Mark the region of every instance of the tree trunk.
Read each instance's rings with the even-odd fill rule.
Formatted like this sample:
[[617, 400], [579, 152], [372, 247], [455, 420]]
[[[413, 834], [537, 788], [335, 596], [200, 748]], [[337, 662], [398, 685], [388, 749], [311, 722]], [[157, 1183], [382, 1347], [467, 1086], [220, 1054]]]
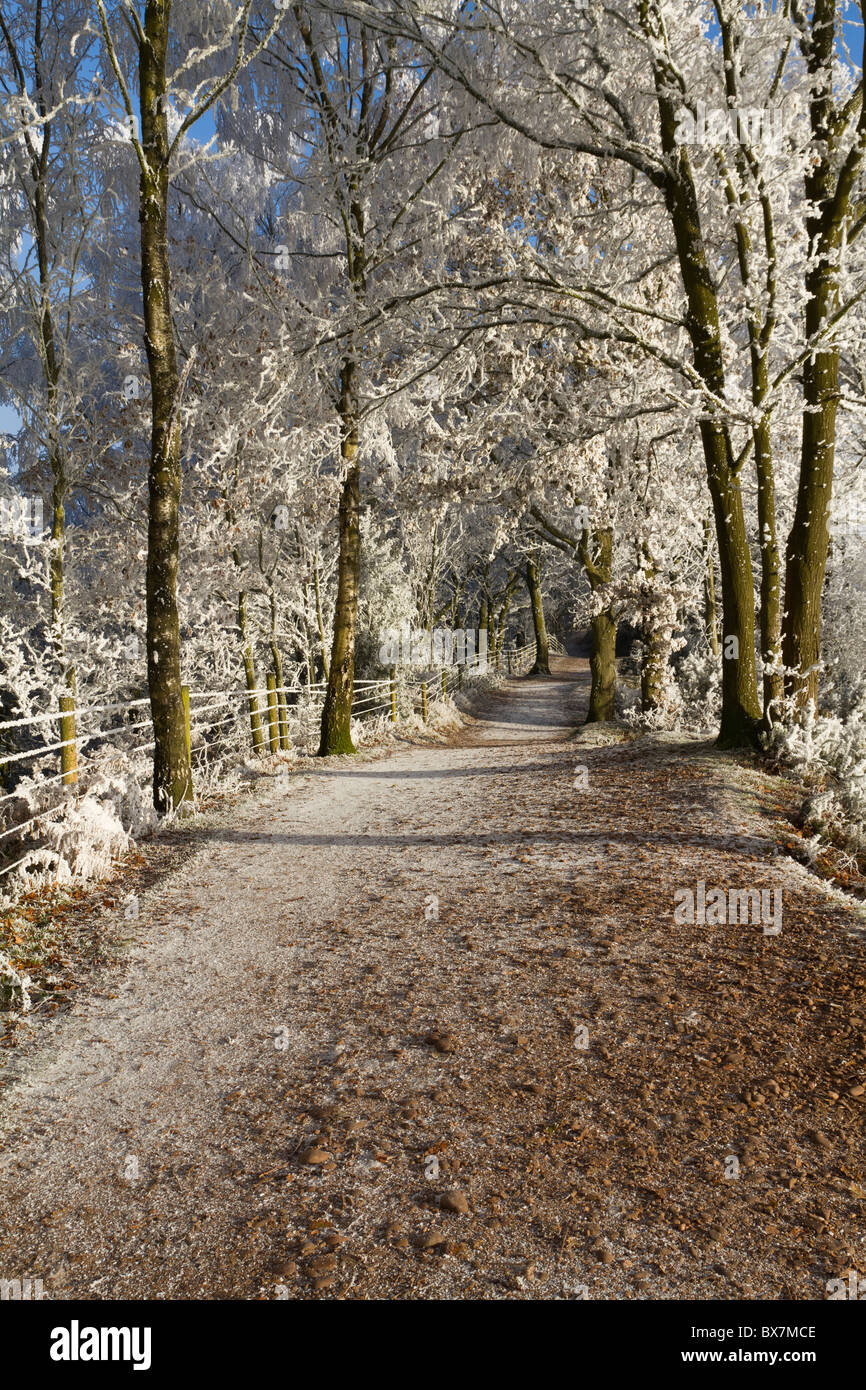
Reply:
[[278, 691], [283, 691], [284, 685], [282, 657], [277, 640], [276, 631], [276, 598], [272, 590], [270, 597], [271, 609], [271, 624], [270, 647], [272, 662], [272, 667], [276, 682]]
[[644, 632], [644, 651], [641, 675], [641, 707], [644, 712], [651, 712], [659, 709], [662, 703], [666, 662], [663, 642], [655, 628], [648, 623]]
[[706, 421], [701, 427], [706, 458], [715, 460], [710, 466], [712, 474], [711, 492], [714, 508], [722, 585], [723, 631], [722, 650], [722, 712], [718, 743], [720, 747], [754, 746], [757, 742], [761, 713], [757, 692], [754, 640], [755, 634], [753, 576], [739, 481], [729, 468], [729, 442], [724, 430]]
[[611, 609], [604, 609], [591, 619], [592, 648], [590, 657], [591, 683], [589, 707], [585, 723], [608, 722], [615, 718], [616, 671], [615, 659], [617, 627], [617, 619]]
[[[787, 690], [796, 700], [799, 709], [817, 705], [819, 675], [821, 604], [829, 541], [829, 519], [835, 459], [836, 418], [839, 396], [839, 349], [832, 340], [826, 338], [804, 364], [800, 474], [796, 510], [786, 550], [785, 609], [782, 644]], [[844, 124], [837, 109], [835, 82], [838, 9], [833, 0], [815, 0], [807, 62], [812, 82], [810, 105], [813, 159], [803, 180], [806, 205], [810, 210], [806, 223], [810, 259], [805, 279], [806, 298], [805, 327], [807, 342], [816, 342], [840, 306], [839, 271], [841, 255], [866, 150], [866, 108], [861, 98], [855, 138], [846, 155], [840, 149], [839, 133]]]
[[180, 379], [171, 313], [171, 286], [168, 253], [168, 193], [169, 189], [166, 66], [170, 9], [169, 0], [147, 0], [144, 23], [146, 41], [139, 45], [141, 140], [145, 164], [140, 180], [141, 266], [146, 349], [151, 386], [152, 408], [151, 452], [148, 477], [149, 491], [148, 547], [146, 577], [148, 682], [155, 738], [153, 781], [154, 807], [164, 812], [193, 797], [190, 760], [187, 749], [181, 686], [181, 661], [177, 590], [181, 480], [179, 407]]
[[[800, 472], [796, 509], [786, 549], [783, 655], [788, 692], [794, 696], [800, 709], [817, 704], [820, 651], [821, 601], [828, 550], [830, 505], [834, 472], [836, 419], [839, 388], [839, 355], [836, 349], [817, 351], [803, 366], [804, 407], [802, 417]], [[810, 340], [819, 333], [839, 300], [835, 265], [821, 259], [807, 275], [806, 335]], [[810, 233], [814, 235], [814, 219], [810, 219]]]
[[341, 379], [340, 413], [342, 426], [341, 457], [347, 470], [339, 505], [339, 540], [338, 581], [330, 669], [322, 717], [319, 756], [355, 753], [356, 749], [351, 736], [351, 709], [353, 696], [355, 639], [360, 573], [360, 468], [358, 460], [358, 428], [354, 361], [346, 360]]
[[[616, 673], [616, 642], [618, 619], [612, 607], [608, 606], [595, 615], [591, 621], [592, 646], [590, 659], [591, 685], [587, 723], [612, 721], [615, 717]], [[613, 566], [613, 532], [611, 527], [604, 527], [592, 533], [591, 550], [585, 533], [578, 552], [587, 572], [593, 593], [599, 592], [611, 581]]]
[[309, 600], [308, 585], [304, 582], [303, 587], [304, 606], [302, 622], [305, 651], [304, 652], [305, 681], [308, 695], [311, 699], [313, 685], [317, 684], [317, 663], [313, 645], [311, 629], [306, 615], [309, 607]]
[[821, 603], [829, 540], [829, 513], [834, 470], [836, 405], [838, 388], [838, 353], [817, 353], [815, 362], [804, 367], [804, 394], [806, 403], [802, 422], [801, 473], [796, 510], [786, 550], [785, 602], [783, 661], [789, 672], [787, 686], [800, 708], [817, 704], [820, 651]]
[[[730, 439], [726, 425], [708, 403], [700, 428], [709, 489], [713, 506], [721, 572], [723, 621], [722, 711], [719, 746], [754, 745], [758, 739], [761, 711], [757, 692], [754, 601], [752, 571], [739, 478], [733, 469]], [[687, 148], [676, 143], [678, 100], [664, 63], [659, 59], [654, 70], [662, 144], [671, 165], [663, 190], [673, 230], [679, 265], [688, 304], [687, 323], [695, 368], [710, 394], [721, 404], [725, 398], [724, 361], [716, 293], [706, 256], [698, 201]], [[649, 4], [641, 0], [641, 21], [654, 42], [660, 41]]]
[[[765, 407], [770, 390], [769, 363], [772, 338], [776, 324], [777, 252], [772, 204], [756, 157], [742, 145], [735, 150], [733, 158], [743, 184], [740, 192], [728, 175], [725, 180], [726, 197], [734, 227], [741, 283], [746, 298], [751, 374], [751, 399], [757, 422], [752, 431], [757, 483], [757, 503], [761, 567], [759, 623], [762, 670], [764, 727], [770, 728], [774, 708], [783, 695], [783, 680], [780, 668], [781, 654], [780, 570], [775, 511], [775, 487], [771, 430]], [[752, 237], [744, 188], [753, 182], [757, 184], [767, 264], [765, 284], [759, 285], [753, 273]], [[736, 107], [739, 99], [733, 12], [725, 15], [717, 5], [724, 59], [725, 84], [729, 107]]]
[[282, 658], [275, 632], [276, 620], [276, 604], [275, 595], [271, 593], [272, 632], [270, 646], [273, 672], [277, 696], [279, 715], [279, 748], [286, 751], [289, 747], [289, 741], [287, 717], [287, 693], [284, 683], [284, 674]]
[[[761, 565], [759, 621], [763, 672], [763, 707], [765, 728], [769, 728], [773, 721], [774, 712], [778, 715], [784, 692], [784, 680], [781, 668], [781, 567], [775, 515], [775, 487], [769, 422], [762, 421], [753, 432], [757, 482], [757, 503]], [[766, 363], [762, 362], [760, 372], [766, 373]]]
[[34, 17], [34, 59], [39, 113], [42, 118], [42, 140], [38, 152], [31, 144], [32, 160], [34, 229], [40, 287], [38, 328], [43, 369], [48, 392], [47, 419], [48, 450], [52, 479], [51, 551], [49, 565], [50, 609], [51, 636], [65, 692], [60, 701], [69, 711], [61, 721], [61, 738], [70, 742], [61, 753], [64, 785], [77, 783], [76, 704], [76, 672], [67, 657], [64, 610], [65, 604], [65, 575], [64, 571], [66, 472], [60, 422], [60, 386], [61, 368], [51, 306], [51, 247], [47, 203], [47, 179], [51, 156], [52, 122], [48, 118], [42, 62], [43, 29], [41, 4], [37, 4]]
[[549, 650], [538, 564], [536, 560], [529, 558], [526, 564], [525, 577], [529, 594], [535, 635], [536, 655], [534, 664], [529, 673], [532, 676], [550, 676]]
[[505, 636], [507, 617], [514, 591], [519, 581], [517, 574], [509, 574], [502, 600], [494, 620], [494, 652], [496, 669], [500, 670], [502, 650]]

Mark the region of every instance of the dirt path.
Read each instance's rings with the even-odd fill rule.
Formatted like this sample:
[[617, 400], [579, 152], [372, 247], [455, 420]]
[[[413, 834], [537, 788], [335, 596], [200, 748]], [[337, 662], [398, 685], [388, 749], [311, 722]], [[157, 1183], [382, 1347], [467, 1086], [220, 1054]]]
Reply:
[[[244, 804], [224, 826], [200, 831], [200, 852], [142, 899], [141, 938], [127, 963], [25, 1054], [0, 1116], [0, 1278], [39, 1277], [60, 1298], [358, 1297], [473, 1298], [825, 1298], [827, 1279], [866, 1267], [863, 1127], [866, 1074], [866, 951], [859, 916], [777, 849], [769, 780], [700, 744], [570, 735], [585, 697], [586, 662], [561, 659], [554, 681], [512, 681], [453, 745], [411, 748], [374, 761], [310, 764], [286, 795], [275, 788]], [[706, 885], [783, 889], [783, 932], [765, 937], [760, 926], [675, 925], [675, 892]]]

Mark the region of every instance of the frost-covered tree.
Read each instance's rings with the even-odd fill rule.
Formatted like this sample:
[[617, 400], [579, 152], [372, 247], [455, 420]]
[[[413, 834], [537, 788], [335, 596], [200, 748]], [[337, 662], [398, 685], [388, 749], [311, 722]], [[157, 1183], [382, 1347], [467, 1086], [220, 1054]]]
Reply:
[[[728, 744], [756, 738], [762, 711], [779, 694], [780, 654], [797, 701], [814, 700], [818, 680], [821, 588], [825, 566], [838, 419], [840, 351], [861, 293], [859, 258], [864, 131], [861, 64], [845, 49], [844, 22], [858, 7], [834, 0], [767, 8], [732, 0], [638, 0], [577, 7], [562, 0], [528, 0], [518, 5], [482, 0], [471, 8], [428, 0], [360, 1], [346, 7], [386, 33], [408, 35], [506, 129], [539, 150], [596, 161], [600, 169], [621, 169], [631, 192], [619, 205], [650, 212], [635, 221], [627, 245], [634, 271], [610, 282], [608, 264], [576, 267], [534, 245], [541, 270], [532, 286], [534, 307], [544, 286], [575, 299], [571, 318], [596, 333], [601, 312], [617, 338], [630, 341], [671, 374], [670, 386], [688, 406], [701, 439], [720, 561], [725, 648], [721, 740]], [[800, 458], [792, 484], [792, 514], [785, 554], [785, 598], [781, 614], [772, 430], [790, 416], [792, 400], [800, 425]], [[761, 647], [766, 676], [764, 703], [758, 698], [751, 551], [743, 494], [744, 465], [750, 461], [756, 469], [762, 570]], [[654, 307], [633, 292], [638, 264], [676, 267], [679, 293], [672, 307]]]
[[445, 83], [432, 63], [422, 63], [404, 42], [386, 40], [345, 16], [340, 5], [295, 3], [287, 9], [287, 22], [242, 83], [238, 101], [220, 111], [221, 130], [271, 170], [271, 203], [261, 228], [272, 233], [274, 267], [286, 275], [286, 311], [296, 321], [297, 348], [314, 357], [321, 406], [337, 424], [338, 447], [335, 466], [340, 482], [337, 586], [320, 747], [321, 754], [352, 752], [351, 717], [364, 481], [382, 458], [397, 461], [393, 437], [410, 414], [420, 421], [433, 414], [434, 401], [428, 388], [442, 360], [460, 346], [446, 331], [440, 343], [431, 302], [459, 224], [466, 195], [455, 175], [467, 130], [461, 108], [445, 101]]

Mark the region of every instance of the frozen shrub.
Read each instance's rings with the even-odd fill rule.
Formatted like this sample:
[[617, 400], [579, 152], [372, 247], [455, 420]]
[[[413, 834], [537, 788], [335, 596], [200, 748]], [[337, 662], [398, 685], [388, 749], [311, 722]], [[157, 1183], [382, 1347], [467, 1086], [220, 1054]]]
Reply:
[[29, 976], [20, 973], [6, 953], [0, 950], [0, 1010], [10, 1012], [14, 1015], [26, 1013], [32, 1008], [29, 988], [31, 981]]
[[682, 656], [677, 665], [676, 678], [681, 697], [680, 728], [700, 732], [717, 727], [721, 708], [721, 661], [705, 643], [695, 645]]
[[[156, 822], [147, 785], [126, 759], [114, 753], [111, 771], [94, 768], [82, 774], [81, 795], [63, 800], [56, 784], [47, 786], [36, 778], [22, 781], [6, 811], [5, 828], [24, 825], [20, 835], [10, 835], [2, 842], [9, 859], [20, 861], [10, 878], [29, 887], [78, 882], [105, 877], [114, 862], [130, 848], [133, 838], [151, 830]], [[25, 824], [34, 817], [40, 817], [34, 825]]]
[[811, 789], [803, 809], [806, 828], [822, 837], [844, 845], [858, 854], [866, 851], [866, 682], [862, 679], [846, 701], [848, 708], [844, 717], [838, 714], [817, 714], [811, 708], [799, 722], [779, 726], [774, 729], [770, 750], [780, 762], [793, 769]]

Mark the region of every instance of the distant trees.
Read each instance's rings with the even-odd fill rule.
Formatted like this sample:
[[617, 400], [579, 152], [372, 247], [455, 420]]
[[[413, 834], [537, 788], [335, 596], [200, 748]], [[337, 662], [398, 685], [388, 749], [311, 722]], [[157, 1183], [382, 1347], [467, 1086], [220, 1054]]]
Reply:
[[[577, 266], [561, 253], [561, 236], [532, 244], [537, 273], [523, 280], [522, 302], [536, 315], [540, 301], [579, 336], [605, 336], [640, 347], [685, 405], [701, 439], [721, 573], [723, 644], [721, 742], [754, 742], [761, 723], [781, 713], [782, 678], [797, 707], [815, 700], [819, 668], [820, 596], [826, 564], [839, 399], [838, 367], [862, 297], [862, 175], [866, 143], [861, 64], [844, 50], [843, 9], [832, 0], [766, 9], [732, 0], [671, 6], [660, 0], [620, 0], [603, 8], [530, 0], [513, 13], [485, 0], [467, 10], [411, 0], [350, 5], [386, 32], [406, 34], [506, 130], [572, 167], [580, 188], [580, 159], [592, 162], [590, 198], [604, 208], [610, 168], [625, 170], [626, 196], [614, 193], [620, 212], [630, 262], [629, 274], [610, 274], [610, 260]], [[786, 458], [783, 498], [796, 497], [785, 552], [785, 593], [782, 601], [777, 517], [778, 461], [773, 448], [792, 409], [800, 416], [800, 460], [794, 479]], [[763, 701], [757, 690], [752, 549], [743, 497], [744, 465], [751, 457], [756, 476]], [[680, 301], [661, 311], [634, 292], [651, 269], [671, 265], [679, 271]], [[562, 220], [581, 222], [563, 185]]]

